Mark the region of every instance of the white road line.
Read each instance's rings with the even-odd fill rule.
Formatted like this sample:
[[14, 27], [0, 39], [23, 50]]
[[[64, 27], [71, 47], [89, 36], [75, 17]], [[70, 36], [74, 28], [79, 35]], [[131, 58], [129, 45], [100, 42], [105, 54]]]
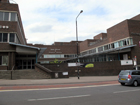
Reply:
[[36, 101], [49, 100], [62, 99], [70, 98], [74, 98], [87, 97], [92, 95], [87, 94], [89, 95], [83, 95], [71, 96], [62, 97], [58, 97], [46, 98], [34, 99], [28, 99], [28, 101]]
[[140, 91], [140, 89], [134, 89], [136, 90], [132, 90], [120, 91], [112, 92], [115, 93], [122, 93], [135, 91]]
[[65, 89], [70, 89], [83, 88], [97, 87], [109, 86], [118, 85], [120, 83], [116, 84], [109, 84], [101, 85], [97, 85], [83, 86], [71, 87], [67, 87], [53, 88], [44, 88], [32, 89], [28, 89], [14, 90], [0, 90], [0, 92], [7, 92], [20, 91], [30, 91], [43, 90], [52, 90]]

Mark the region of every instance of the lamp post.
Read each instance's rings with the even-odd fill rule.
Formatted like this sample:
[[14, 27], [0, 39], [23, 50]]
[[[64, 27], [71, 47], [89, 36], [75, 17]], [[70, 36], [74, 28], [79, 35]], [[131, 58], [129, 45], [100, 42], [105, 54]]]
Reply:
[[[76, 36], [77, 48], [77, 63], [79, 63], [79, 59], [78, 48], [78, 34], [77, 23], [77, 19], [79, 15], [84, 11], [82, 9], [76, 18]], [[77, 64], [77, 67], [78, 79], [80, 79], [79, 74], [79, 68]]]

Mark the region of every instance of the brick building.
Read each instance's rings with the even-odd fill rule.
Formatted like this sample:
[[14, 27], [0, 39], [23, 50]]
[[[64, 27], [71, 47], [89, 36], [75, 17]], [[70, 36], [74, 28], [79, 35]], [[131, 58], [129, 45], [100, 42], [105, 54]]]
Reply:
[[[13, 4], [8, 1], [10, 0], [0, 0], [0, 70], [11, 70], [13, 69], [18, 70], [23, 69], [21, 70], [28, 69], [35, 69], [35, 64], [38, 63], [42, 65], [47, 68], [48, 67], [53, 71], [57, 70], [62, 71], [69, 70], [66, 63], [71, 62], [76, 62], [77, 60], [77, 43], [76, 41], [66, 42], [54, 42], [54, 44], [50, 45], [35, 44], [35, 45], [26, 42], [26, 40], [18, 6], [17, 4]], [[136, 16], [130, 19], [125, 20], [115, 25], [108, 29], [107, 28], [107, 33], [101, 33], [97, 35], [92, 39], [87, 39], [84, 41], [79, 41], [79, 53], [79, 61], [82, 63], [92, 63], [96, 64], [94, 68], [90, 68], [87, 74], [87, 71], [83, 72], [83, 76], [85, 72], [87, 75], [92, 74], [92, 73], [94, 69], [98, 70], [101, 69], [110, 70], [110, 71], [114, 68], [116, 68], [116, 70], [120, 70], [124, 68], [125, 65], [125, 69], [129, 69], [134, 67], [133, 61], [136, 55], [137, 59], [137, 64], [140, 65], [140, 14]], [[55, 66], [51, 66], [52, 63], [61, 63], [61, 67]], [[83, 71], [86, 69], [82, 67]], [[107, 64], [104, 67], [103, 64]], [[73, 75], [73, 73], [70, 74]], [[63, 66], [62, 64], [63, 61]], [[119, 72], [114, 72], [117, 73]]]
[[25, 44], [27, 44], [24, 32], [22, 23], [20, 14], [19, 9], [17, 4], [13, 4], [8, 1], [10, 0], [0, 0], [0, 70], [4, 70], [19, 69], [33, 69], [35, 68], [34, 65], [37, 59], [36, 54], [37, 56], [40, 49], [40, 48], [28, 46]]

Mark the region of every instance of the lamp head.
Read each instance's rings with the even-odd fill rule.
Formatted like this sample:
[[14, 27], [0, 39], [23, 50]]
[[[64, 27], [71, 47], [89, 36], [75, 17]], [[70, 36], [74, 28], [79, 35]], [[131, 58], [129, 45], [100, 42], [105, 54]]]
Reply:
[[82, 13], [84, 11], [82, 10], [79, 12]]

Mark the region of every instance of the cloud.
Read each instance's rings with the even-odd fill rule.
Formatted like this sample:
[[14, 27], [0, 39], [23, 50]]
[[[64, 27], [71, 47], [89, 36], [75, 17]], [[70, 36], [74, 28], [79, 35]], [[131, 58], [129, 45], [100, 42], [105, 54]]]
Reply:
[[29, 30], [34, 33], [40, 33], [38, 32], [44, 33], [52, 31], [52, 26], [50, 25], [36, 25]]
[[87, 40], [83, 38], [91, 39], [96, 35], [103, 32], [106, 32], [107, 29], [124, 20], [133, 17], [138, 14], [140, 10], [139, 6], [140, 2], [139, 0], [104, 0], [73, 0], [27, 0], [29, 1], [21, 0], [15, 0], [19, 5], [20, 10], [24, 28], [25, 34], [28, 40], [26, 41], [29, 43], [36, 43], [51, 44], [55, 42], [53, 41], [68, 41], [75, 40], [76, 32], [75, 18], [82, 9], [83, 13], [79, 16], [77, 20], [78, 22], [78, 36], [80, 40]]

